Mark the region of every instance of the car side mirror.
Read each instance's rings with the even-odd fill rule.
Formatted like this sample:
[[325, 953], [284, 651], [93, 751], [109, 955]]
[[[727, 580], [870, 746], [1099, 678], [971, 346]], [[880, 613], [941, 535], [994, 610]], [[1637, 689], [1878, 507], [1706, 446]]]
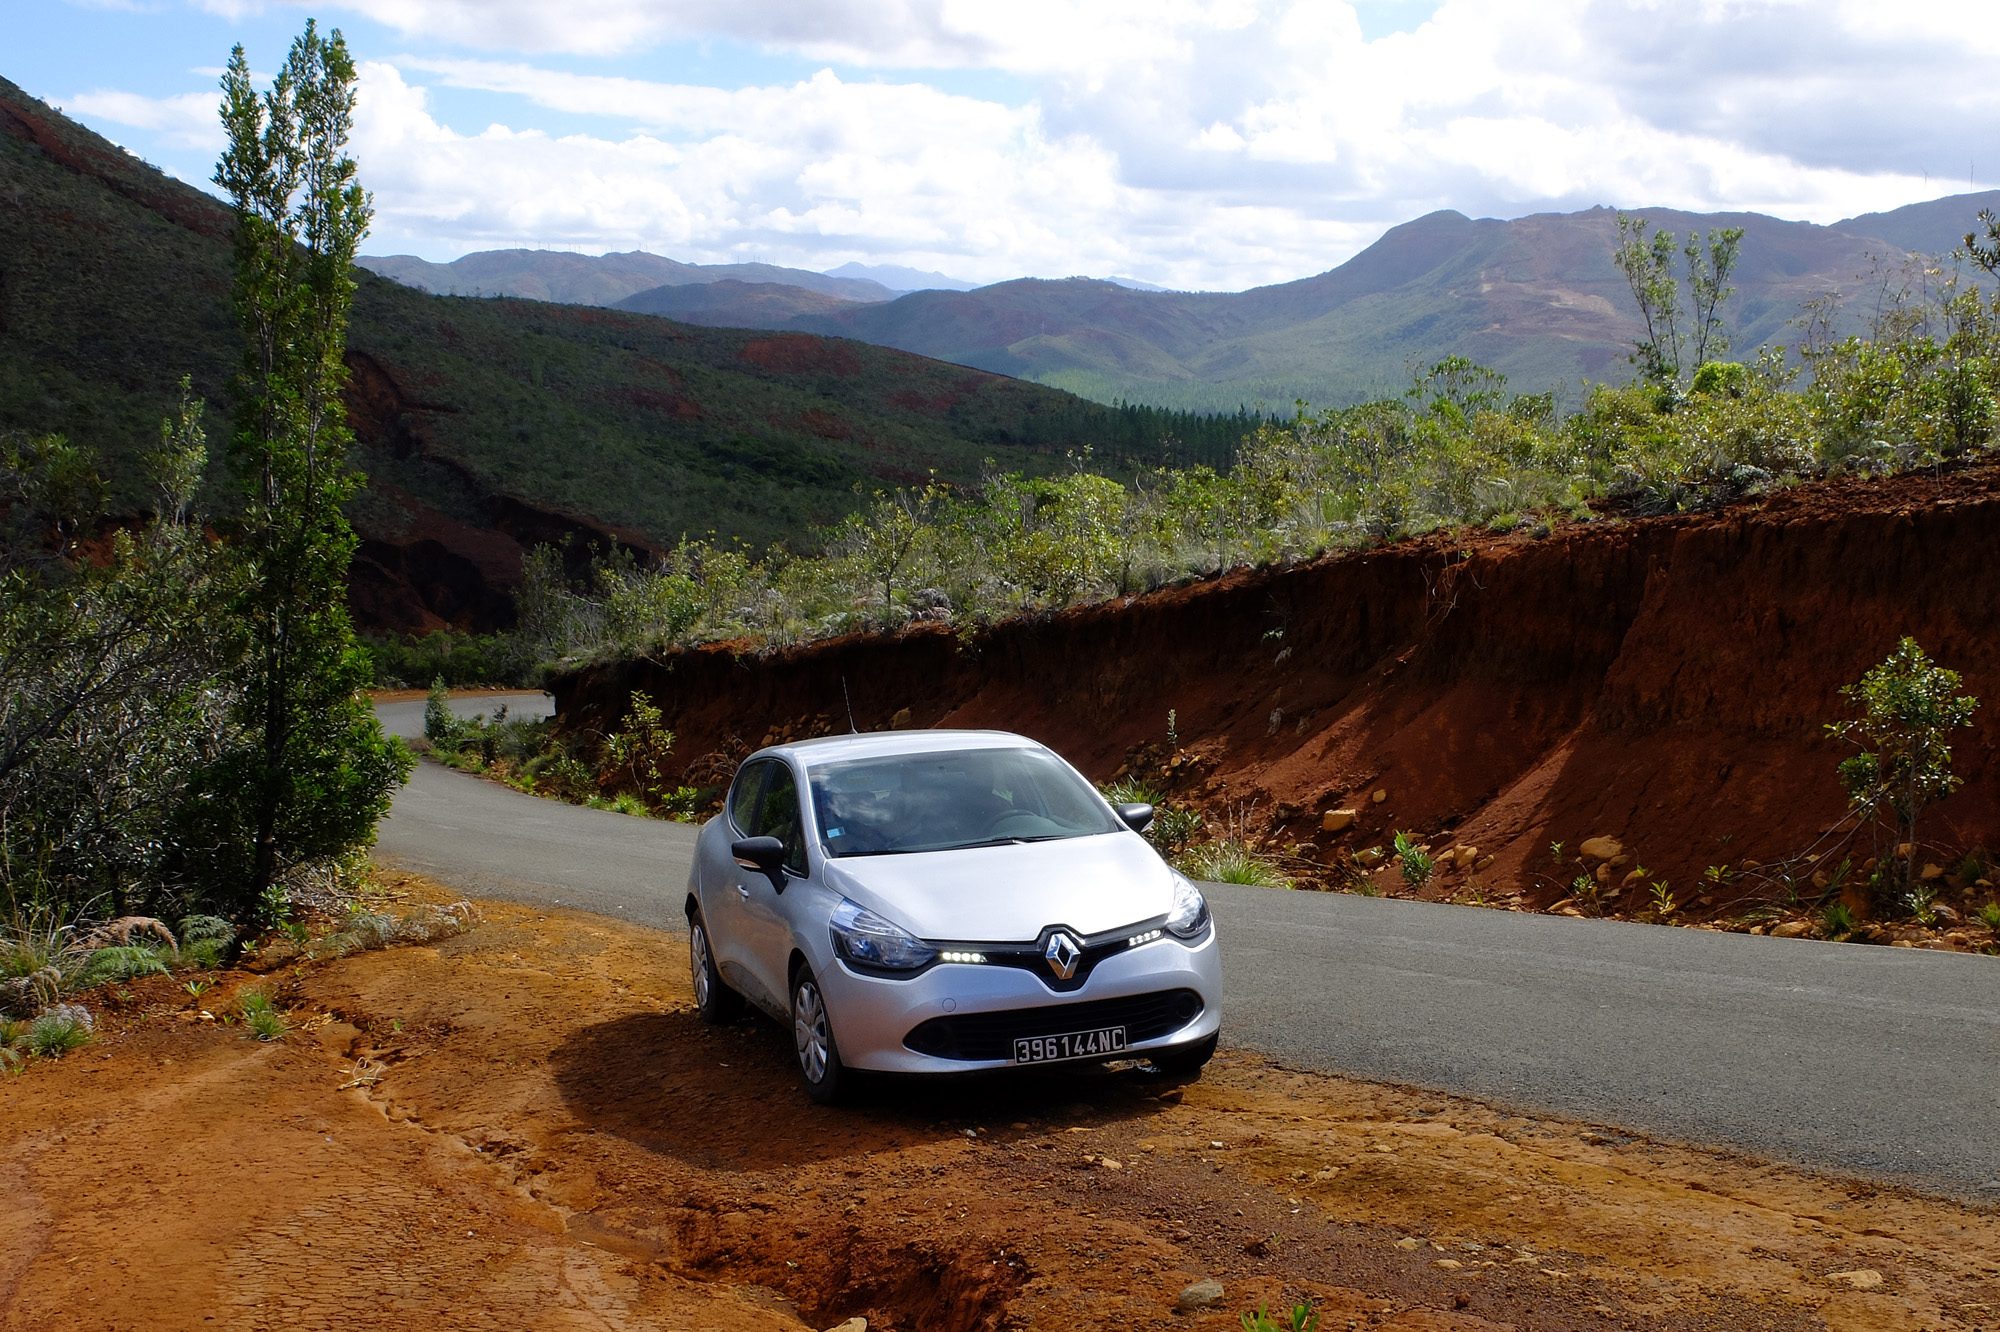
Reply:
[[1116, 805], [1115, 811], [1121, 820], [1135, 832], [1143, 834], [1154, 822], [1154, 808], [1151, 804], [1141, 803]]
[[758, 871], [770, 878], [776, 891], [783, 892], [782, 868], [786, 855], [785, 844], [778, 838], [767, 835], [736, 840], [731, 848], [733, 859], [740, 867]]

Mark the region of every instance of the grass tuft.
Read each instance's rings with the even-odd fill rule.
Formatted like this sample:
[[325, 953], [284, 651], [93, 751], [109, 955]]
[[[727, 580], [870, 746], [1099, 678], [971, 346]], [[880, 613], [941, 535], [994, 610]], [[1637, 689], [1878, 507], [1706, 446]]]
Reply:
[[1292, 882], [1269, 861], [1238, 840], [1231, 838], [1211, 842], [1188, 851], [1179, 858], [1176, 865], [1189, 878], [1204, 881], [1290, 889]]
[[88, 1011], [79, 1005], [57, 1004], [37, 1017], [28, 1026], [26, 1045], [28, 1052], [38, 1057], [57, 1059], [92, 1042], [94, 1023]]
[[289, 1030], [288, 1020], [266, 993], [252, 990], [242, 993], [238, 1002], [245, 1026], [253, 1037], [261, 1042], [281, 1039]]

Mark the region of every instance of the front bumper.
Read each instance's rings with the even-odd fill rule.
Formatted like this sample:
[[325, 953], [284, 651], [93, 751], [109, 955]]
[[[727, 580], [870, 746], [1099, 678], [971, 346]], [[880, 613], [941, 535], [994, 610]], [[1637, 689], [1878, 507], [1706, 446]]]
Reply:
[[861, 974], [836, 961], [820, 978], [841, 1059], [852, 1068], [897, 1073], [961, 1073], [1013, 1067], [1009, 1059], [944, 1058], [910, 1049], [904, 1041], [917, 1026], [935, 1019], [1026, 1009], [1087, 1005], [1180, 990], [1194, 991], [1201, 999], [1201, 1013], [1188, 1022], [1151, 1039], [1134, 1040], [1123, 1054], [1133, 1057], [1203, 1039], [1219, 1031], [1222, 998], [1221, 969], [1215, 928], [1192, 947], [1169, 936], [1102, 960], [1081, 988], [1061, 994], [1047, 987], [1034, 971], [987, 964], [937, 964], [918, 976], [899, 980]]

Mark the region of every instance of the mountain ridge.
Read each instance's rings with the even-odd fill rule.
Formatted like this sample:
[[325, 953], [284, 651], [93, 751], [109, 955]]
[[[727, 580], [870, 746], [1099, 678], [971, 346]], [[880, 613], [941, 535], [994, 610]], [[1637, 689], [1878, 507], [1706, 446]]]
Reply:
[[[1319, 274], [1234, 292], [1170, 291], [1119, 278], [1021, 278], [980, 286], [960, 283], [864, 301], [826, 287], [841, 278], [753, 266], [677, 266], [675, 282], [605, 299], [578, 286], [567, 296], [711, 326], [799, 331], [847, 337], [1067, 390], [1105, 402], [1124, 400], [1186, 410], [1229, 412], [1250, 403], [1331, 405], [1402, 390], [1414, 369], [1456, 353], [1501, 370], [1520, 389], [1572, 394], [1577, 382], [1630, 376], [1630, 351], [1641, 330], [1623, 275], [1613, 263], [1617, 211], [1602, 207], [1497, 220], [1442, 209], [1394, 226], [1356, 256]], [[1915, 252], [1938, 253], [1957, 246], [1983, 206], [2000, 208], [2000, 190], [1936, 199], [1821, 226], [1748, 212], [1695, 213], [1662, 207], [1627, 211], [1679, 236], [1739, 225], [1746, 234], [1724, 322], [1738, 355], [1792, 340], [1788, 326], [1808, 300], [1836, 290], [1851, 300]], [[546, 252], [484, 252], [614, 268], [635, 256], [572, 257]], [[1861, 323], [1858, 305], [1843, 316], [1851, 328]]]
[[[1233, 293], [1139, 292], [1088, 279], [1016, 279], [964, 293], [917, 292], [885, 304], [798, 316], [790, 327], [849, 336], [1069, 389], [1090, 396], [1209, 410], [1255, 400], [1337, 403], [1401, 389], [1415, 367], [1458, 353], [1502, 371], [1521, 389], [1539, 390], [1629, 375], [1628, 355], [1641, 330], [1623, 274], [1615, 267], [1616, 211], [1602, 208], [1484, 220], [1443, 209], [1398, 225], [1348, 261], [1321, 274]], [[2000, 191], [1942, 199], [1827, 226], [1743, 212], [1700, 214], [1668, 209], [1637, 210], [1659, 230], [1687, 233], [1740, 225], [1746, 233], [1725, 322], [1739, 353], [1781, 341], [1804, 302], [1833, 289], [1853, 294], [1914, 250], [1949, 250], [1972, 225], [1979, 206], [2000, 206]], [[1909, 243], [1858, 233], [1864, 223]]]
[[713, 265], [691, 264], [639, 250], [595, 256], [548, 250], [507, 249], [475, 252], [441, 265], [411, 255], [359, 256], [356, 263], [378, 274], [435, 295], [510, 296], [572, 304], [609, 306], [638, 293], [663, 286], [695, 285], [727, 280], [765, 284], [783, 284], [848, 301], [886, 301], [901, 293], [871, 279], [835, 276], [756, 262]]

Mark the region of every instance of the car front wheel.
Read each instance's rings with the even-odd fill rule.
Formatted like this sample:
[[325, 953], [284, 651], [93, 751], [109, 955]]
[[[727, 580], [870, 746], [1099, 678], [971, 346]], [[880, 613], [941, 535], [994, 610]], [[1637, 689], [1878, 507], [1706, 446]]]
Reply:
[[698, 1011], [705, 1021], [719, 1025], [731, 1022], [741, 1015], [743, 1003], [740, 995], [725, 983], [715, 963], [711, 943], [702, 914], [697, 909], [689, 919], [691, 979]]
[[810, 970], [802, 967], [793, 981], [791, 1004], [798, 1064], [809, 1095], [816, 1104], [833, 1104], [844, 1094], [849, 1077], [839, 1056], [822, 992]]

